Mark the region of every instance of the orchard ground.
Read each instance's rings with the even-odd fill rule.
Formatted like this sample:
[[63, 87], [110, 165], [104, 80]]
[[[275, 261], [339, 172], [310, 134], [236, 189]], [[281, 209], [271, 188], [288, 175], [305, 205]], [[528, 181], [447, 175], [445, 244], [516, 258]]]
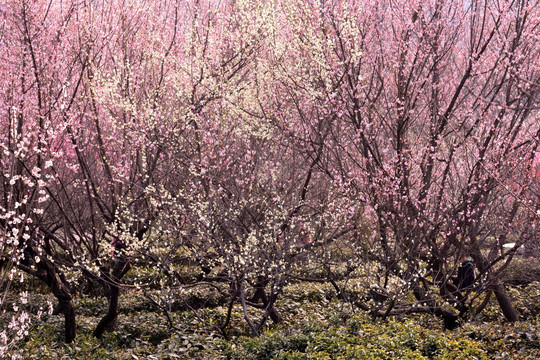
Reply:
[[[174, 330], [164, 314], [150, 298], [161, 294], [154, 286], [138, 289], [127, 287], [120, 296], [120, 314], [116, 326], [99, 340], [91, 335], [99, 319], [96, 315], [106, 313], [107, 302], [104, 297], [90, 294], [77, 297], [75, 301], [78, 328], [75, 342], [66, 345], [63, 340], [63, 317], [59, 315], [47, 315], [33, 325], [28, 334], [15, 350], [25, 359], [447, 359], [540, 359], [540, 281], [522, 287], [509, 287], [509, 293], [523, 320], [515, 324], [506, 323], [494, 299], [479, 317], [463, 320], [460, 329], [445, 331], [441, 320], [433, 315], [408, 315], [373, 321], [370, 315], [337, 298], [335, 290], [328, 284], [297, 282], [289, 284], [277, 306], [284, 320], [279, 326], [270, 326], [258, 337], [251, 337], [239, 305], [234, 307], [230, 341], [224, 340], [207, 326], [226, 316], [226, 300], [213, 288], [186, 289], [173, 295], [169, 314]], [[28, 310], [35, 313], [39, 307], [46, 307], [47, 301], [55, 302], [54, 297], [36, 280], [28, 278], [22, 283], [13, 284], [15, 289], [29, 292]], [[529, 281], [528, 276], [537, 276], [539, 261], [522, 261], [518, 259], [506, 274], [506, 281], [512, 282], [519, 278]], [[150, 269], [138, 269], [129, 274], [126, 282], [145, 281], [149, 285], [159, 275]], [[351, 279], [350, 292], [363, 297], [362, 289], [354, 286], [356, 279]], [[8, 308], [1, 318], [3, 328], [12, 314]]]

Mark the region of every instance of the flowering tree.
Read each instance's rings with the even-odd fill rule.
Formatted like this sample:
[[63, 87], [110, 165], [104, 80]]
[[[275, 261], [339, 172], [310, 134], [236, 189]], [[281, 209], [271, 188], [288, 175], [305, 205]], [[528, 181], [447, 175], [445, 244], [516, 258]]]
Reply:
[[[77, 74], [64, 69], [58, 61], [70, 48], [64, 43], [50, 44], [51, 34], [59, 30], [56, 22], [47, 17], [37, 17], [46, 9], [43, 4], [32, 4], [23, 1], [17, 2], [13, 1], [2, 5], [2, 44], [11, 51], [2, 52], [2, 139], [2, 202], [2, 253], [4, 261], [8, 262], [7, 269], [14, 265], [26, 268], [33, 262], [37, 265], [35, 272], [47, 282], [61, 303], [70, 303], [71, 296], [64, 278], [46, 261], [41, 262], [42, 236], [38, 228], [49, 196], [46, 189], [54, 179], [50, 169], [56, 153], [54, 145], [57, 134], [51, 120], [64, 90], [68, 98], [72, 89], [64, 89], [55, 82], [50, 82], [43, 72], [44, 62], [50, 64], [51, 77], [57, 76], [68, 81], [76, 79]], [[71, 323], [75, 316], [69, 307], [65, 307], [66, 324]], [[54, 51], [49, 53], [44, 51], [46, 46], [53, 46]], [[25, 323], [20, 328], [25, 329]], [[64, 35], [59, 31], [58, 36]]]
[[[185, 286], [225, 284], [229, 311], [218, 328], [226, 337], [234, 305], [238, 303], [252, 332], [257, 335], [269, 319], [281, 321], [276, 302], [287, 280], [305, 277], [305, 269], [325, 268], [326, 278], [344, 296], [328, 262], [328, 246], [351, 245], [347, 274], [362, 262], [376, 263], [381, 271], [378, 281], [389, 301], [372, 311], [377, 317], [408, 311], [431, 311], [455, 322], [456, 314], [441, 306], [449, 301], [462, 313], [467, 310], [467, 294], [460, 294], [451, 283], [461, 253], [472, 255], [490, 294], [494, 292], [508, 321], [518, 320], [499, 277], [516, 250], [499, 253], [504, 242], [529, 243], [537, 241], [538, 205], [538, 176], [533, 176], [540, 138], [538, 119], [539, 80], [537, 63], [539, 15], [536, 1], [372, 1], [307, 2], [298, 0], [181, 2], [168, 0], [88, 2], [10, 0], [0, 7], [0, 44], [10, 50], [0, 53], [0, 161], [2, 165], [0, 203], [1, 256], [7, 279], [19, 269], [44, 281], [54, 294], [65, 317], [66, 342], [75, 339], [75, 311], [71, 302], [81, 278], [101, 286], [110, 306], [93, 333], [99, 337], [116, 320], [122, 279], [132, 265], [155, 265], [168, 278], [166, 292]], [[202, 271], [198, 279], [189, 283], [175, 270], [180, 247], [186, 260]], [[410, 306], [395, 305], [412, 292], [418, 301]], [[262, 310], [257, 320], [252, 309]]]
[[[70, 301], [81, 276], [101, 284], [109, 301], [109, 311], [96, 328], [95, 335], [99, 336], [116, 317], [120, 278], [128, 271], [131, 260], [145, 244], [145, 236], [156, 213], [150, 201], [154, 184], [167, 177], [167, 167], [161, 167], [169, 133], [168, 123], [169, 105], [165, 96], [160, 97], [166, 72], [164, 60], [176, 38], [175, 23], [178, 19], [178, 7], [173, 3], [162, 9], [163, 23], [172, 24], [161, 38], [153, 37], [158, 30], [151, 24], [144, 28], [136, 21], [163, 4], [158, 2], [141, 7], [110, 3], [103, 7], [98, 4], [72, 4], [68, 6], [51, 2], [12, 1], [3, 9], [8, 30], [6, 39], [13, 51], [8, 53], [2, 79], [6, 81], [3, 122], [7, 136], [3, 139], [5, 168], [11, 171], [3, 173], [5, 221], [2, 228], [16, 239], [4, 238], [3, 244], [12, 244], [12, 257], [19, 268], [41, 279], [49, 286], [59, 302], [58, 311], [63, 312], [66, 320], [66, 342], [73, 340], [75, 333], [75, 313]], [[155, 48], [153, 53], [147, 47], [137, 46], [136, 35], [152, 38]], [[111, 256], [111, 243], [127, 248], [121, 256]], [[143, 70], [147, 72], [145, 76], [139, 76]]]
[[[537, 65], [530, 61], [538, 55], [537, 31], [539, 18], [535, 5], [528, 2], [481, 3], [473, 2], [415, 2], [399, 3], [380, 1], [363, 5], [354, 24], [358, 34], [353, 43], [345, 32], [346, 26], [338, 22], [335, 4], [313, 5], [312, 14], [322, 13], [329, 19], [327, 27], [335, 33], [335, 40], [326, 42], [341, 61], [331, 62], [326, 56], [323, 63], [331, 73], [319, 71], [318, 76], [332, 85], [318, 88], [336, 100], [330, 107], [339, 117], [332, 123], [334, 142], [328, 149], [328, 171], [339, 176], [345, 184], [349, 184], [372, 221], [371, 256], [386, 268], [385, 287], [390, 274], [404, 280], [404, 289], [414, 293], [419, 303], [415, 311], [435, 311], [448, 318], [453, 316], [442, 311], [437, 300], [457, 302], [458, 309], [464, 311], [463, 298], [454, 299], [451, 295], [457, 293], [450, 281], [456, 267], [450, 260], [465, 252], [472, 255], [481, 273], [488, 277], [489, 290], [494, 292], [507, 319], [513, 321], [518, 319], [495, 272], [490, 270], [496, 263], [509, 258], [507, 254], [491, 259], [483, 250], [491, 239], [521, 238], [528, 225], [516, 223], [518, 217], [537, 223], [538, 217], [527, 198], [534, 180], [530, 176], [534, 155], [538, 148], [539, 132], [537, 117], [539, 82]], [[392, 313], [395, 302], [391, 301], [384, 314]]]
[[[308, 188], [314, 181], [312, 161], [296, 157], [295, 148], [286, 143], [289, 139], [274, 123], [274, 108], [266, 104], [266, 98], [273, 90], [266, 74], [270, 70], [262, 54], [272, 51], [271, 35], [275, 30], [275, 23], [265, 20], [271, 17], [275, 10], [272, 3], [244, 2], [225, 4], [221, 7], [208, 4], [210, 8], [193, 15], [194, 31], [184, 44], [191, 48], [188, 60], [190, 66], [183, 83], [189, 107], [185, 115], [187, 121], [186, 136], [191, 147], [191, 156], [173, 156], [172, 161], [185, 171], [181, 187], [166, 186], [164, 195], [158, 200], [165, 211], [160, 218], [162, 241], [166, 243], [171, 236], [177, 238], [176, 245], [185, 248], [191, 261], [200, 266], [205, 275], [188, 286], [207, 286], [211, 282], [224, 282], [229, 287], [225, 295], [229, 298], [228, 313], [218, 328], [226, 337], [234, 304], [241, 303], [246, 321], [254, 334], [258, 334], [269, 316], [275, 323], [282, 320], [273, 305], [287, 280], [297, 252], [308, 239], [313, 214], [319, 209], [318, 198], [307, 199]], [[171, 253], [153, 251], [151, 257], [172, 279], [170, 286], [176, 289], [186, 280], [173, 272]], [[253, 320], [250, 308], [263, 309], [263, 316], [257, 321]], [[176, 140], [185, 143], [182, 137]]]

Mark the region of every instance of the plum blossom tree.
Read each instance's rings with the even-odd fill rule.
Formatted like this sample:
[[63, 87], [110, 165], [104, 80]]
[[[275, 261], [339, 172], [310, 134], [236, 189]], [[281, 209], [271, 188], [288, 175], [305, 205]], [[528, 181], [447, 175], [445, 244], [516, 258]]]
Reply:
[[[285, 283], [298, 246], [298, 238], [305, 240], [308, 235], [301, 224], [312, 219], [303, 209], [315, 204], [307, 204], [306, 192], [312, 178], [312, 170], [304, 159], [295, 157], [294, 151], [266, 113], [265, 96], [272, 90], [264, 74], [264, 59], [260, 56], [270, 48], [268, 41], [275, 24], [265, 20], [274, 14], [273, 3], [248, 2], [224, 3], [222, 7], [213, 7], [192, 20], [197, 22], [192, 37], [187, 39], [184, 46], [191, 48], [189, 55], [190, 71], [184, 87], [190, 107], [187, 113], [189, 141], [192, 148], [190, 158], [172, 158], [179, 168], [184, 168], [187, 173], [181, 189], [168, 187], [169, 194], [164, 196], [160, 206], [168, 210], [159, 220], [168, 231], [161, 233], [168, 238], [172, 232], [180, 240], [177, 245], [189, 250], [189, 256], [206, 274], [187, 286], [207, 286], [210, 281], [227, 283], [228, 313], [218, 328], [226, 338], [233, 305], [240, 302], [245, 319], [254, 334], [258, 334], [269, 317], [275, 322], [282, 321], [274, 304]], [[172, 279], [170, 286], [181, 287], [185, 279], [175, 273], [170, 265], [171, 254], [154, 254], [152, 257]], [[263, 309], [263, 316], [255, 322], [248, 308]]]
[[[40, 262], [41, 250], [41, 239], [37, 229], [38, 218], [43, 214], [48, 197], [46, 189], [53, 179], [50, 169], [53, 156], [50, 151], [50, 141], [54, 139], [56, 134], [50, 123], [54, 104], [58, 103], [60, 90], [57, 83], [50, 83], [41, 72], [42, 61], [49, 61], [53, 64], [50, 69], [53, 76], [69, 77], [73, 74], [63, 72], [57, 58], [62, 56], [69, 49], [63, 44], [57, 47], [54, 52], [46, 53], [36, 44], [48, 37], [40, 31], [44, 29], [50, 30], [49, 35], [57, 30], [56, 24], [47, 17], [37, 16], [47, 9], [43, 3], [33, 4], [23, 1], [17, 2], [6, 2], [2, 7], [2, 45], [7, 51], [2, 51], [2, 141], [2, 204], [1, 210], [2, 242], [2, 253], [3, 261], [8, 263], [6, 269], [11, 268], [11, 277], [16, 270], [12, 266], [26, 267], [32, 262], [45, 271], [39, 274], [47, 278], [52, 290], [60, 301], [69, 301], [70, 297], [67, 293], [61, 276], [48, 266], [48, 262]], [[66, 321], [71, 317], [71, 312], [65, 311]], [[21, 329], [25, 329], [26, 324], [21, 324]]]
[[[347, 275], [363, 262], [379, 266], [378, 283], [388, 299], [372, 308], [357, 300], [356, 304], [378, 316], [414, 311], [434, 312], [454, 324], [458, 316], [443, 304], [451, 302], [462, 315], [468, 310], [470, 293], [460, 294], [451, 283], [461, 253], [471, 254], [486, 284], [486, 299], [494, 293], [508, 321], [519, 319], [499, 278], [516, 250], [500, 252], [503, 243], [530, 244], [538, 240], [538, 160], [540, 133], [538, 118], [539, 86], [539, 14], [536, 0], [498, 1], [309, 1], [293, 0], [251, 1], [50, 1], [10, 0], [0, 6], [0, 44], [9, 51], [0, 52], [0, 161], [2, 165], [0, 203], [0, 251], [7, 280], [21, 270], [40, 279], [51, 289], [65, 318], [65, 340], [74, 340], [76, 324], [72, 302], [81, 278], [101, 286], [110, 306], [93, 333], [99, 338], [116, 320], [122, 279], [132, 266], [153, 265], [162, 271], [164, 294], [189, 286], [216, 286], [228, 299], [228, 311], [216, 329], [227, 338], [234, 306], [239, 306], [253, 334], [258, 334], [269, 321], [281, 322], [276, 302], [285, 285], [292, 279], [306, 278], [305, 270], [323, 269], [327, 275], [315, 281], [331, 281], [343, 298], [345, 293], [334, 277], [328, 250], [348, 245]], [[177, 271], [179, 251], [184, 260], [201, 269], [200, 277], [190, 282]], [[416, 297], [416, 303], [402, 305], [410, 292]], [[166, 297], [152, 299], [166, 310]]]
[[[512, 322], [518, 319], [496, 271], [492, 271], [495, 264], [511, 259], [508, 253], [492, 259], [483, 251], [494, 238], [503, 241], [508, 237], [525, 241], [524, 231], [539, 219], [528, 199], [535, 180], [529, 176], [539, 141], [538, 112], [539, 87], [538, 66], [530, 60], [538, 56], [538, 35], [539, 17], [534, 2], [397, 2], [376, 1], [362, 6], [353, 25], [358, 30], [354, 41], [350, 40], [336, 10], [336, 4], [308, 5], [311, 14], [323, 13], [328, 18], [325, 43], [340, 60], [334, 62], [328, 55], [308, 68], [316, 70], [320, 81], [319, 90], [335, 100], [330, 109], [340, 116], [333, 121], [332, 144], [326, 151], [330, 159], [325, 166], [329, 173], [336, 174], [355, 192], [366, 213], [373, 218], [371, 244], [377, 244], [370, 253], [387, 271], [382, 286], [388, 286], [388, 275], [396, 276], [404, 282], [405, 292], [413, 291], [418, 301], [415, 311], [434, 311], [448, 319], [456, 316], [442, 311], [441, 302], [452, 301], [462, 313], [467, 309], [450, 281], [456, 269], [454, 258], [465, 252], [471, 254], [481, 274], [487, 276], [489, 293], [494, 292], [506, 318]], [[393, 314], [395, 301], [389, 301], [384, 314]], [[520, 223], [517, 218], [529, 220]]]
[[[143, 6], [121, 4], [73, 3], [69, 5], [53, 2], [12, 1], [5, 8], [5, 20], [9, 31], [6, 39], [12, 50], [7, 55], [2, 79], [6, 81], [2, 120], [6, 136], [3, 140], [4, 152], [3, 196], [5, 220], [2, 228], [18, 240], [3, 239], [3, 244], [12, 244], [13, 259], [18, 267], [44, 281], [59, 301], [58, 311], [65, 314], [66, 342], [72, 341], [75, 335], [75, 311], [71, 303], [78, 280], [82, 277], [101, 284], [109, 301], [109, 311], [96, 328], [95, 335], [99, 337], [116, 318], [120, 279], [129, 269], [131, 260], [145, 244], [145, 236], [156, 213], [150, 201], [152, 185], [168, 176], [168, 169], [162, 166], [172, 117], [163, 84], [166, 73], [165, 60], [176, 39], [176, 26], [179, 8], [175, 3], [152, 2]], [[140, 19], [157, 8], [161, 10], [162, 19], [169, 32], [160, 32], [156, 24], [141, 25]], [[122, 256], [110, 257], [112, 241], [127, 246]], [[153, 49], [140, 45], [138, 36], [153, 41]]]

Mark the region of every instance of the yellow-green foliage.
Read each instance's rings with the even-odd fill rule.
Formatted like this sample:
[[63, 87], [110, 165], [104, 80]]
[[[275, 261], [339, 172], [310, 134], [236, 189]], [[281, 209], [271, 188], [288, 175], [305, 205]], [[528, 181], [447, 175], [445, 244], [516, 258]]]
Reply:
[[[538, 314], [531, 311], [525, 321], [512, 325], [497, 320], [496, 308], [490, 305], [491, 316], [472, 320], [460, 329], [453, 331], [443, 331], [441, 320], [429, 314], [372, 322], [368, 314], [352, 308], [337, 299], [333, 288], [325, 284], [294, 283], [288, 286], [277, 307], [284, 319], [283, 325], [267, 328], [259, 338], [247, 337], [250, 331], [243, 320], [243, 312], [239, 305], [234, 305], [230, 329], [231, 340], [227, 341], [219, 338], [209, 324], [218, 325], [227, 314], [227, 306], [214, 290], [206, 287], [190, 289], [174, 295], [170, 315], [171, 319], [180, 330], [175, 332], [168, 325], [167, 319], [147, 296], [157, 298], [160, 294], [158, 290], [143, 290], [130, 289], [121, 295], [119, 317], [116, 329], [98, 340], [91, 335], [100, 317], [106, 313], [107, 299], [83, 297], [74, 300], [77, 313], [78, 332], [74, 344], [63, 344], [63, 316], [50, 314], [30, 330], [30, 334], [20, 348], [24, 359], [222, 359], [254, 360], [275, 359], [281, 360], [308, 359], [434, 359], [442, 360], [467, 359], [540, 359], [540, 325]], [[529, 306], [532, 310], [537, 299], [537, 283], [523, 289], [511, 289], [510, 293], [517, 308]], [[54, 297], [35, 293], [30, 299], [29, 310], [38, 308]], [[4, 324], [9, 315], [0, 313], [0, 324]], [[202, 305], [199, 309], [190, 308], [186, 303]]]
[[372, 323], [362, 316], [353, 316], [341, 326], [313, 326], [303, 329], [293, 329], [269, 331], [258, 338], [240, 338], [238, 343], [228, 348], [228, 356], [232, 359], [343, 359], [476, 359], [489, 359], [488, 355], [480, 342], [466, 338], [462, 338], [459, 333], [445, 333], [435, 330], [429, 330], [411, 321], [400, 322], [395, 321]]

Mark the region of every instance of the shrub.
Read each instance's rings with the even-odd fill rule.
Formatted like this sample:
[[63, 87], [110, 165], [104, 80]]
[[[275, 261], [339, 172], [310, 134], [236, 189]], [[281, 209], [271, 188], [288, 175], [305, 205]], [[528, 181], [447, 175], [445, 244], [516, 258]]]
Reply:
[[517, 286], [527, 285], [531, 283], [540, 279], [540, 259], [534, 258], [525, 258], [515, 257], [509, 265], [502, 275], [503, 281], [507, 284]]

